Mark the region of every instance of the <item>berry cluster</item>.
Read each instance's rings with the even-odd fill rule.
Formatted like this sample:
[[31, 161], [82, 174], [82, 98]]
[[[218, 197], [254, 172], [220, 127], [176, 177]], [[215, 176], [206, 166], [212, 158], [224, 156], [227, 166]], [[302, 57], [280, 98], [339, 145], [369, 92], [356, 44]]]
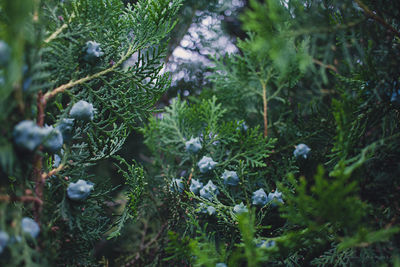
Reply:
[[270, 192], [267, 197], [267, 195], [263, 189], [262, 188], [254, 192], [253, 193], [252, 200], [252, 204], [255, 205], [259, 206], [263, 206], [270, 202], [272, 202], [272, 204], [273, 206], [277, 204], [273, 202], [278, 202], [283, 203], [282, 194], [282, 193], [277, 190], [274, 191], [276, 192]]
[[27, 150], [32, 152], [41, 145], [43, 145], [44, 149], [50, 153], [56, 153], [61, 149], [64, 142], [69, 142], [72, 138], [73, 128], [75, 119], [85, 121], [93, 120], [94, 112], [93, 105], [85, 101], [82, 100], [74, 104], [70, 112], [71, 118], [62, 119], [56, 127], [51, 126], [39, 127], [34, 121], [28, 120], [21, 121], [14, 127], [13, 134], [14, 142], [19, 149]]

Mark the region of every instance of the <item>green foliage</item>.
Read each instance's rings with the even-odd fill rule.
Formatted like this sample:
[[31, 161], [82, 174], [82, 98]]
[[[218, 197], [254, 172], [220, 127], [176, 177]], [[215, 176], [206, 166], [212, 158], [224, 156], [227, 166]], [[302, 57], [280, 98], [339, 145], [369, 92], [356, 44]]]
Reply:
[[[196, 12], [219, 2], [188, 1], [178, 14], [181, 1], [153, 0], [123, 1], [114, 0], [48, 1], [4, 1], [0, 3], [0, 36], [11, 48], [10, 61], [0, 68], [1, 87], [0, 118], [3, 126], [0, 138], [0, 230], [5, 231], [17, 242], [10, 242], [1, 255], [0, 265], [25, 266], [94, 266], [103, 265], [148, 266], [215, 266], [218, 262], [231, 266], [377, 266], [398, 265], [400, 252], [398, 219], [399, 215], [398, 196], [400, 168], [399, 117], [399, 46], [399, 3], [395, 1], [369, 1], [251, 0], [241, 17], [248, 38], [236, 41], [239, 53], [214, 58], [211, 77], [204, 71], [201, 76], [207, 86], [198, 98], [176, 99], [155, 115], [153, 107], [169, 85], [170, 75], [162, 72], [168, 45], [165, 41], [171, 36], [175, 47], [190, 24], [184, 23], [170, 36], [175, 18], [180, 15], [185, 22], [197, 17]], [[80, 100], [89, 101], [95, 108], [94, 120], [86, 122], [75, 120], [71, 142], [66, 142], [56, 156], [39, 147], [31, 153], [13, 145], [13, 127], [22, 120], [32, 120], [42, 128], [45, 124], [56, 126], [70, 116], [71, 106]], [[144, 164], [132, 163], [119, 152], [134, 129], [139, 129], [149, 150], [137, 152]], [[94, 182], [94, 189], [85, 201], [72, 201], [66, 194], [67, 185], [80, 179]], [[110, 170], [123, 178], [124, 187], [114, 186], [103, 174], [93, 175], [94, 167], [105, 158], [113, 162]], [[33, 217], [40, 225], [41, 232], [37, 240], [24, 235], [21, 229], [21, 217]], [[98, 43], [102, 53], [88, 58], [85, 46], [89, 40]], [[292, 151], [298, 144], [305, 144], [312, 149], [307, 157], [296, 157]], [[265, 205], [253, 200], [253, 193], [261, 188], [267, 193]], [[239, 183], [225, 183], [224, 172], [234, 171]], [[198, 166], [204, 156], [215, 162], [209, 169]], [[202, 185], [200, 190], [190, 189], [195, 180]], [[195, 139], [196, 149], [188, 149], [188, 142]], [[205, 191], [213, 182], [214, 192]]]
[[[2, 220], [1, 229], [10, 233], [14, 240], [21, 236], [20, 219], [25, 216], [32, 217], [40, 224], [41, 232], [37, 240], [22, 239], [7, 246], [0, 260], [1, 266], [45, 266], [68, 265], [98, 266], [96, 256], [96, 245], [101, 239], [118, 237], [129, 219], [137, 218], [139, 202], [146, 186], [143, 169], [134, 162], [132, 166], [123, 158], [117, 155], [132, 130], [152, 112], [155, 103], [169, 85], [171, 79], [167, 73], [161, 73], [167, 45], [165, 40], [175, 24], [174, 19], [180, 6], [180, 1], [153, 0], [141, 0], [126, 6], [120, 0], [46, 1], [0, 1], [0, 38], [10, 45], [12, 60], [0, 68], [1, 88], [1, 112], [2, 134], [0, 138], [0, 173], [1, 177], [0, 194]], [[32, 152], [24, 151], [13, 144], [13, 127], [22, 120], [31, 120], [39, 126], [50, 125], [57, 127], [63, 119], [70, 117], [71, 106], [80, 100], [85, 100], [94, 106], [94, 119], [89, 121], [75, 120], [72, 127], [72, 140], [63, 144], [63, 148], [55, 154], [44, 151], [41, 146]], [[112, 199], [117, 190], [104, 175], [92, 175], [93, 167], [103, 159], [115, 158], [115, 174], [120, 173], [125, 180], [124, 196], [119, 199]], [[72, 201], [65, 192], [69, 184], [80, 179], [94, 183], [94, 188], [85, 201]], [[88, 57], [87, 41], [98, 43], [101, 52], [96, 56]], [[118, 203], [122, 203], [123, 211], [117, 211]]]
[[[250, 7], [242, 16], [244, 28], [249, 31], [247, 40], [238, 40], [239, 53], [217, 59], [210, 79], [213, 83], [211, 90], [204, 90], [201, 101], [190, 97], [191, 105], [178, 100], [167, 107], [162, 119], [154, 119], [144, 128], [145, 140], [154, 158], [153, 164], [148, 166], [149, 170], [165, 182], [164, 190], [168, 191], [172, 178], [181, 178], [185, 185], [185, 193], [172, 192], [169, 199], [190, 223], [173, 219], [174, 247], [179, 247], [176, 240], [183, 240], [183, 247], [171, 253], [177, 258], [187, 245], [189, 236], [200, 250], [190, 249], [196, 257], [190, 259], [193, 265], [205, 266], [217, 263], [219, 252], [226, 245], [227, 253], [223, 260], [230, 266], [353, 266], [382, 264], [398, 253], [398, 228], [394, 226], [399, 214], [396, 200], [399, 170], [398, 135], [399, 126], [398, 106], [392, 96], [398, 89], [399, 72], [392, 58], [398, 56], [398, 11], [389, 11], [398, 8], [398, 3], [387, 2], [385, 8], [372, 1], [283, 1], [268, 0], [264, 1], [250, 1]], [[242, 202], [250, 207], [252, 192], [260, 188], [272, 191], [277, 183], [284, 202], [277, 208], [270, 203], [263, 207], [253, 207], [248, 217], [235, 214], [231, 207]], [[212, 180], [220, 192], [216, 199], [208, 200], [188, 191], [191, 179]], [[264, 127], [268, 142], [274, 141], [274, 148], [252, 149], [262, 145], [261, 141], [243, 146], [243, 152], [252, 153], [251, 158], [262, 157], [253, 164], [238, 147], [252, 139], [252, 128]], [[223, 169], [234, 168], [241, 180], [237, 189], [226, 187], [219, 180]], [[211, 156], [218, 163], [216, 169], [208, 174], [199, 173], [196, 164], [203, 155]], [[185, 143], [191, 137], [203, 137], [201, 150], [196, 154], [185, 152]], [[302, 142], [311, 148], [310, 156], [305, 159], [292, 157], [294, 146]], [[252, 126], [247, 132], [233, 131], [236, 121], [244, 120]], [[259, 248], [255, 245], [262, 240], [273, 240], [275, 245], [268, 248]], [[215, 215], [201, 214], [202, 208], [209, 206], [215, 209]], [[210, 105], [216, 95], [220, 106]], [[211, 115], [207, 118], [201, 106], [205, 106]]]
[[[120, 162], [114, 165], [118, 168], [118, 172], [121, 173], [126, 181], [125, 182], [126, 187], [125, 196], [122, 200], [127, 202], [123, 211], [120, 216], [114, 224], [116, 229], [111, 232], [108, 236], [108, 240], [109, 239], [117, 237], [121, 235], [121, 231], [124, 226], [129, 219], [136, 218], [138, 213], [138, 208], [139, 202], [143, 194], [144, 189], [146, 185], [145, 182], [144, 170], [141, 166], [137, 166], [137, 163], [135, 162], [130, 166], [123, 158], [119, 156], [114, 157]], [[120, 165], [123, 165], [126, 169], [125, 171]]]

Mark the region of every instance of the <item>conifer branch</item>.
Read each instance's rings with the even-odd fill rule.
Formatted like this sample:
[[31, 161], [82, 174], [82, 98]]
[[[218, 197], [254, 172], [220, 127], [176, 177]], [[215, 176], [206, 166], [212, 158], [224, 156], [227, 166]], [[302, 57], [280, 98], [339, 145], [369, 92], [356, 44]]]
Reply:
[[44, 41], [46, 44], [50, 42], [56, 38], [66, 27], [67, 29], [67, 25], [65, 22], [63, 25], [54, 32], [46, 39]]
[[[56, 38], [57, 38], [57, 37], [62, 31], [68, 27], [68, 25], [69, 24], [65, 23], [63, 25], [54, 32], [47, 38], [44, 41], [46, 44], [50, 42]], [[72, 19], [76, 16], [74, 15], [76, 14], [72, 13], [68, 21], [68, 23], [71, 23]]]
[[46, 101], [58, 94], [63, 92], [66, 90], [75, 86], [92, 80], [98, 78], [111, 72], [118, 67], [134, 53], [141, 48], [139, 47], [135, 49], [134, 49], [132, 45], [131, 45], [125, 55], [115, 64], [109, 68], [99, 72], [74, 81], [71, 81], [66, 84], [60, 86], [48, 92], [44, 95], [44, 100]]
[[391, 32], [396, 35], [400, 38], [400, 32], [396, 30], [393, 26], [388, 23], [382, 18], [377, 15], [376, 16], [376, 12], [372, 11], [360, 0], [354, 0], [365, 13], [366, 15], [374, 20], [379, 23], [386, 28]]

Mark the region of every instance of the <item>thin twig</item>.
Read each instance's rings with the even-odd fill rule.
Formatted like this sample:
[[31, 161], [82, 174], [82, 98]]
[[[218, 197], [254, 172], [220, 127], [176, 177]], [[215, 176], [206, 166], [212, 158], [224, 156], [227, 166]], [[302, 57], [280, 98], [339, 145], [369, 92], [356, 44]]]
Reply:
[[[50, 42], [56, 38], [64, 29], [68, 27], [68, 25], [69, 24], [65, 23], [63, 25], [54, 32], [46, 39], [44, 41], [46, 44]], [[74, 15], [76, 14], [72, 13], [71, 14], [69, 17], [68, 23], [71, 23], [72, 19], [76, 16]]]
[[338, 73], [338, 71], [336, 67], [332, 65], [328, 64], [325, 64], [321, 61], [313, 58], [312, 61], [316, 64], [321, 66], [327, 69], [330, 69], [337, 73]]
[[393, 26], [388, 23], [382, 18], [377, 15], [376, 16], [376, 12], [372, 11], [360, 0], [354, 0], [365, 13], [366, 15], [379, 23], [386, 28], [391, 32], [399, 37], [400, 37], [400, 32], [396, 30]]
[[54, 32], [46, 39], [43, 41], [46, 43], [48, 43], [55, 39], [66, 27], [67, 29], [67, 25], [65, 22], [63, 25]]
[[193, 175], [194, 170], [192, 167], [191, 172], [188, 179], [187, 184], [189, 185]]
[[268, 105], [266, 87], [266, 83], [265, 81], [261, 81], [262, 88], [263, 92], [263, 111], [264, 129], [264, 137], [267, 137], [268, 135], [268, 111], [267, 109]]
[[42, 180], [46, 180], [47, 178], [52, 176], [56, 174], [64, 168], [65, 166], [64, 164], [60, 164], [57, 168], [53, 169], [47, 173], [42, 173]]
[[33, 202], [38, 204], [41, 205], [43, 204], [43, 201], [40, 199], [34, 196], [23, 196], [19, 197], [6, 195], [0, 195], [0, 201], [11, 202]]
[[[33, 177], [32, 179], [35, 183], [35, 194], [38, 199], [40, 199], [40, 202], [35, 202], [33, 210], [34, 215], [36, 223], [40, 223], [40, 215], [42, 208], [42, 202], [43, 194], [44, 182], [42, 178], [42, 168], [43, 162], [42, 164], [43, 159], [41, 155], [37, 153], [34, 158], [33, 165], [34, 166], [33, 173]], [[44, 112], [46, 104], [42, 91], [39, 91], [37, 101], [37, 110], [38, 108], [37, 122], [38, 126], [43, 127], [44, 123], [44, 119], [45, 115]]]

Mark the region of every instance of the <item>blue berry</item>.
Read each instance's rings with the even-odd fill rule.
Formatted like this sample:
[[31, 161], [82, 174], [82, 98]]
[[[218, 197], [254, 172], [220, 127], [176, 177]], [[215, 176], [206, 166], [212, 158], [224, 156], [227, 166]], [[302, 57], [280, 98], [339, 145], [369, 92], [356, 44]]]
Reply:
[[239, 203], [241, 204], [235, 205], [233, 209], [234, 213], [238, 214], [246, 212], [248, 212], [248, 211], [247, 207], [242, 203], [244, 202]]
[[390, 101], [395, 104], [400, 104], [400, 89], [396, 90], [398, 91], [395, 91], [392, 93]]
[[200, 189], [203, 187], [203, 183], [195, 179], [192, 179], [191, 182], [190, 188], [189, 188], [191, 192], [195, 193], [193, 194], [198, 194]]
[[[277, 190], [276, 189], [274, 193], [272, 193], [272, 192], [268, 194], [268, 201], [270, 201], [284, 203], [282, 197], [282, 193]], [[273, 203], [272, 206], [274, 206], [277, 204]]]
[[92, 121], [94, 116], [94, 109], [92, 104], [87, 102], [88, 101], [81, 100], [74, 104], [69, 113], [71, 117], [78, 120], [87, 121]]
[[205, 204], [204, 203], [200, 203], [199, 206], [199, 208], [198, 212], [206, 214], [213, 215], [215, 214], [216, 210], [213, 206], [208, 206]]
[[268, 196], [267, 195], [263, 189], [262, 188], [254, 192], [253, 193], [252, 200], [252, 204], [255, 205], [263, 206], [267, 204], [269, 200]]
[[11, 57], [10, 54], [10, 48], [7, 43], [3, 42], [5, 41], [0, 40], [0, 67], [5, 66], [9, 61]]
[[183, 192], [184, 188], [184, 184], [182, 180], [183, 179], [173, 179], [170, 187], [171, 191], [175, 192], [176, 188], [180, 193]]
[[226, 267], [228, 266], [224, 263], [217, 263], [215, 267]]
[[212, 206], [208, 206], [207, 209], [207, 213], [210, 215], [214, 215], [216, 211], [216, 209]]
[[27, 217], [24, 217], [21, 222], [21, 227], [23, 232], [29, 235], [33, 238], [35, 238], [39, 235], [40, 231], [39, 225], [32, 219]]
[[200, 191], [200, 196], [209, 200], [212, 200], [214, 196], [216, 197], [219, 193], [219, 191], [217, 187], [215, 186], [211, 180], [209, 180], [209, 181]]
[[272, 247], [276, 245], [276, 242], [274, 240], [270, 240], [266, 241], [267, 240], [263, 240], [260, 242], [255, 246], [263, 248], [268, 248]]
[[222, 176], [223, 181], [224, 179], [224, 184], [235, 186], [239, 183], [239, 179], [237, 173], [235, 171], [231, 171], [225, 170]]
[[293, 153], [296, 158], [300, 157], [304, 157], [302, 158], [306, 159], [308, 155], [311, 150], [307, 145], [303, 144], [298, 144], [300, 145], [297, 145]]
[[5, 232], [0, 230], [0, 254], [2, 253], [5, 247], [6, 247], [9, 240], [9, 235]]
[[57, 168], [60, 164], [61, 162], [61, 157], [57, 154], [54, 155], [53, 167]]
[[241, 122], [237, 121], [238, 128], [237, 126], [236, 130], [240, 131], [238, 130], [242, 130], [246, 132], [248, 129], [248, 127], [245, 122]]
[[85, 53], [86, 51], [85, 60], [92, 60], [101, 57], [104, 53], [101, 51], [100, 44], [94, 41], [88, 41], [87, 43], [86, 41]]
[[17, 146], [23, 149], [31, 151], [35, 150], [42, 142], [46, 132], [34, 122], [29, 120], [24, 120], [19, 123], [14, 127], [13, 134], [14, 141]]
[[193, 136], [190, 140], [185, 143], [185, 147], [187, 152], [192, 153], [197, 153], [202, 147], [202, 146], [200, 142], [200, 138], [193, 138]]
[[68, 142], [72, 139], [73, 133], [74, 119], [70, 118], [63, 118], [56, 127], [56, 129], [57, 129], [61, 132], [64, 142]]
[[32, 83], [32, 77], [26, 77], [28, 78], [24, 79], [22, 88], [24, 92], [28, 91]]
[[94, 186], [94, 184], [81, 179], [74, 183], [70, 183], [67, 189], [67, 193], [68, 197], [72, 200], [78, 201], [82, 201], [86, 199], [89, 195]]
[[57, 152], [62, 148], [63, 142], [63, 138], [62, 133], [56, 128], [51, 127], [53, 126], [47, 126], [42, 129], [45, 131], [45, 136], [43, 141], [43, 145], [45, 149], [51, 153], [53, 153]]
[[215, 168], [217, 164], [217, 162], [214, 162], [212, 158], [211, 157], [203, 156], [203, 158], [198, 162], [198, 166], [200, 170], [201, 173], [205, 173]]
[[[211, 132], [210, 131], [209, 136], [210, 140], [213, 140], [217, 138], [218, 136], [218, 134], [214, 134]], [[215, 141], [213, 141], [212, 144], [215, 145], [219, 144], [221, 142], [217, 140]]]

